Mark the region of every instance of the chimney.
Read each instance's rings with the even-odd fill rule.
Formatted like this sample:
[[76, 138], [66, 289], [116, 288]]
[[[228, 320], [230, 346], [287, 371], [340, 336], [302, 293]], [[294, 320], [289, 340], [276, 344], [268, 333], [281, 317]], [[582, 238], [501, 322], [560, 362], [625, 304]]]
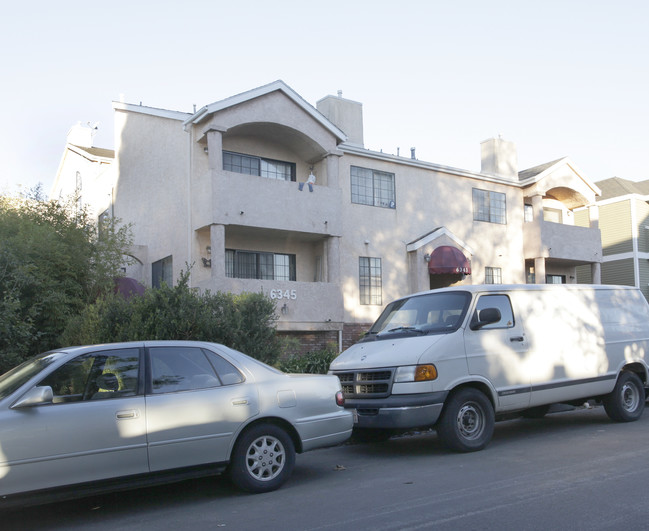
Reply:
[[481, 143], [481, 173], [514, 181], [518, 181], [518, 170], [517, 151], [514, 143], [505, 140], [500, 137], [486, 140]]
[[347, 135], [347, 143], [355, 145], [359, 147], [364, 147], [363, 138], [363, 127], [362, 104], [342, 97], [342, 90], [337, 90], [337, 96], [327, 95], [316, 103], [317, 110]]
[[68, 132], [67, 137], [67, 143], [81, 147], [90, 148], [93, 144], [93, 140], [98, 128], [98, 124], [85, 126], [78, 122], [74, 125], [73, 125]]

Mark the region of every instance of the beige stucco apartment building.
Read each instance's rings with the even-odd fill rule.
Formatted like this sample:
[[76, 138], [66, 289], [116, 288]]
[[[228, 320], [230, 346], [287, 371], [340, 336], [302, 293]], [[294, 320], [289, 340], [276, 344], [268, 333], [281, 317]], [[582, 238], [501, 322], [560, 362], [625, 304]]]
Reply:
[[[264, 292], [277, 301], [278, 330], [293, 334], [312, 347], [335, 341], [341, 348], [356, 340], [390, 300], [406, 294], [452, 284], [547, 282], [577, 282], [576, 268], [587, 268], [593, 282], [599, 283], [602, 256], [596, 201], [599, 189], [566, 158], [519, 172], [514, 144], [498, 137], [481, 143], [482, 171], [474, 172], [417, 160], [413, 149], [408, 157], [367, 150], [363, 142], [362, 105], [338, 95], [325, 97], [312, 106], [281, 80], [186, 113], [115, 102], [115, 150], [112, 158], [92, 147], [92, 130], [78, 126], [72, 129], [52, 194], [53, 198], [75, 193], [97, 215], [113, 216], [133, 225], [135, 244], [131, 252], [137, 263], [125, 272], [149, 287], [172, 282], [191, 264], [191, 285], [206, 291]], [[574, 220], [576, 211], [586, 212], [586, 226], [578, 226]], [[112, 171], [104, 171], [107, 157]]]

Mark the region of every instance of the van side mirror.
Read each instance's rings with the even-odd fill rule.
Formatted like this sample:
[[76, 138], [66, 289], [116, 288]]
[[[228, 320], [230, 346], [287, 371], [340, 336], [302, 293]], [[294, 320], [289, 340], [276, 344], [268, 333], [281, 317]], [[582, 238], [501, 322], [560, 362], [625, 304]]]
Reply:
[[52, 403], [53, 399], [53, 389], [49, 386], [36, 386], [23, 395], [17, 402], [13, 404], [12, 409], [29, 407]]
[[497, 308], [486, 308], [482, 310], [476, 311], [470, 325], [471, 330], [478, 330], [487, 325], [495, 323], [501, 320], [501, 311]]

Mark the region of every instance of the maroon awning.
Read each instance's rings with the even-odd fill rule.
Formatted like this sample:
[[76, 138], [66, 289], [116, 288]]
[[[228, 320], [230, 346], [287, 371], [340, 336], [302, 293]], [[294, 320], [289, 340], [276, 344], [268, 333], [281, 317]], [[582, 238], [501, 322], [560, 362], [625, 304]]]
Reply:
[[133, 296], [139, 296], [144, 295], [145, 291], [145, 287], [133, 278], [125, 277], [120, 277], [115, 279], [115, 285], [114, 292], [119, 294], [123, 296], [127, 299]]
[[470, 262], [459, 249], [449, 246], [440, 246], [433, 251], [428, 264], [429, 274], [471, 274], [471, 269]]

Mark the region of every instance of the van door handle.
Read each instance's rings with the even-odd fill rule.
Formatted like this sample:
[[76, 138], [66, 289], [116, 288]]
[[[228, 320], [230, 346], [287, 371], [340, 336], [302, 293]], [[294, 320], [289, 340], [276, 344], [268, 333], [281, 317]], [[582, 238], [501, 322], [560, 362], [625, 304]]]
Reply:
[[522, 342], [524, 341], [524, 337], [522, 336], [515, 336], [517, 337], [512, 337], [510, 338], [510, 342]]

